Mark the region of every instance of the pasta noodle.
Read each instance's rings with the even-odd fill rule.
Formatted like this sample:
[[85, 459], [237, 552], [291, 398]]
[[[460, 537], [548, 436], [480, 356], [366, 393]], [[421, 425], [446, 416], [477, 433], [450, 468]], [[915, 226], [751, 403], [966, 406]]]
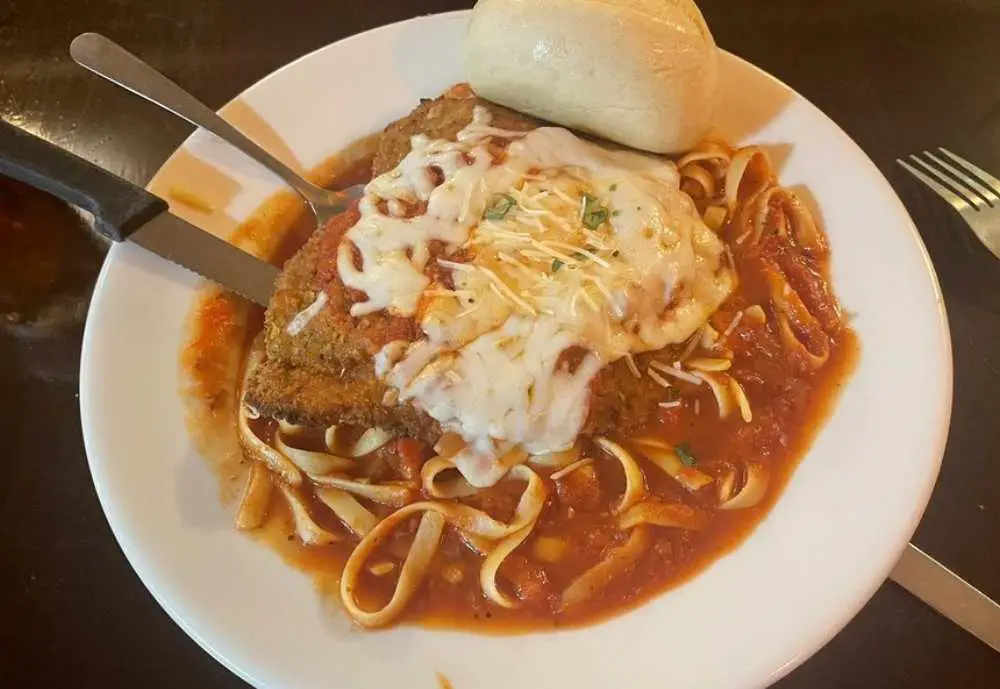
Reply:
[[[658, 562], [710, 533], [718, 512], [750, 511], [772, 500], [775, 469], [751, 450], [774, 439], [762, 436], [774, 421], [773, 395], [750, 355], [764, 345], [770, 361], [780, 356], [778, 372], [808, 380], [831, 365], [845, 331], [821, 269], [829, 251], [825, 237], [800, 198], [778, 184], [764, 150], [754, 146], [734, 150], [719, 142], [706, 142], [676, 161], [680, 187], [691, 197], [706, 225], [723, 240], [724, 266], [733, 272], [734, 295], [721, 311], [688, 332], [675, 346], [652, 352], [627, 352], [619, 363], [623, 376], [651, 390], [649, 404], [661, 417], [647, 432], [619, 435], [613, 431], [583, 434], [573, 442], [531, 454], [514, 443], [496, 441], [491, 449], [500, 463], [497, 485], [479, 485], [472, 446], [457, 432], [442, 432], [431, 447], [403, 438], [389, 427], [339, 424], [316, 429], [263, 415], [243, 398], [248, 381], [265, 357], [259, 340], [249, 349], [236, 415], [236, 431], [250, 466], [235, 522], [240, 530], [254, 530], [285, 514], [297, 542], [311, 551], [344, 553], [338, 593], [346, 611], [361, 627], [383, 627], [401, 619], [421, 591], [475, 586], [489, 610], [514, 616], [542, 606], [557, 617], [579, 615], [632, 577], [649, 576]], [[541, 265], [553, 271], [612, 266], [611, 239], [586, 227], [587, 245], [577, 246], [559, 239], [527, 241], [493, 219], [491, 240], [507, 242], [497, 261], [505, 268], [536, 280]], [[547, 189], [541, 174], [525, 174], [526, 185], [511, 192], [510, 204], [539, 227], [576, 231], [596, 203], [564, 183]], [[530, 290], [514, 290], [502, 271], [477, 268], [451, 257], [436, 262], [454, 273], [475, 273], [508, 308], [526, 315], [542, 314], [550, 305]], [[620, 297], [594, 273], [581, 278], [582, 288], [567, 298], [572, 309], [619, 310]], [[415, 362], [408, 383], [392, 398], [395, 405], [432, 379], [442, 359]], [[475, 290], [435, 284], [428, 294], [454, 300], [469, 318], [481, 306], [464, 304]], [[690, 444], [675, 433], [686, 424], [726, 435], [717, 453], [707, 431]], [[553, 213], [572, 200], [575, 223]], [[476, 200], [469, 190], [461, 204], [466, 213]], [[588, 527], [563, 530], [563, 525], [575, 519]], [[623, 398], [622, 415], [633, 412]]]

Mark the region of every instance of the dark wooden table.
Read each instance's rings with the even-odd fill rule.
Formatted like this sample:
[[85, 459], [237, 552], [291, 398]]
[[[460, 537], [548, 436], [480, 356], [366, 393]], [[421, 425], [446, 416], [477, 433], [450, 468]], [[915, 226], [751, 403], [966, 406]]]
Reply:
[[[914, 541], [996, 599], [1000, 593], [1000, 266], [943, 205], [896, 169], [896, 156], [943, 144], [1000, 174], [1000, 0], [840, 0], [836, 2], [702, 0], [702, 6], [720, 44], [783, 79], [841, 124], [886, 174], [910, 210], [933, 257], [946, 296], [955, 351], [956, 392], [951, 435], [941, 479]], [[56, 305], [39, 323], [9, 307], [11, 283], [0, 280], [0, 593], [0, 687], [237, 687], [243, 684], [205, 654], [166, 617], [135, 577], [109, 531], [90, 482], [81, 440], [76, 377], [85, 303], [103, 252], [102, 244], [73, 236], [58, 242], [67, 262]], [[73, 35], [98, 30], [125, 44], [217, 107], [254, 81], [301, 54], [355, 32], [415, 15], [470, 6], [472, 0], [329, 0], [205, 2], [198, 0], [90, 0], [0, 0], [0, 114], [136, 182], [144, 183], [189, 132], [189, 127], [75, 67], [65, 53]], [[830, 644], [782, 683], [782, 687], [1000, 688], [1000, 657], [891, 583], [887, 583], [853, 622]]]

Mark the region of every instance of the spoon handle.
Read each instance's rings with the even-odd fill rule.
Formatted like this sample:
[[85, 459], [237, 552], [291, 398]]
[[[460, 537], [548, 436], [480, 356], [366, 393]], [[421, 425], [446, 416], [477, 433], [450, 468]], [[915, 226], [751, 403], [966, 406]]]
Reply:
[[189, 93], [146, 63], [109, 39], [97, 33], [85, 33], [75, 37], [70, 46], [70, 55], [74, 61], [96, 74], [214, 134], [275, 174], [312, 204], [324, 198], [325, 191], [310, 183], [289, 167], [265, 151]]

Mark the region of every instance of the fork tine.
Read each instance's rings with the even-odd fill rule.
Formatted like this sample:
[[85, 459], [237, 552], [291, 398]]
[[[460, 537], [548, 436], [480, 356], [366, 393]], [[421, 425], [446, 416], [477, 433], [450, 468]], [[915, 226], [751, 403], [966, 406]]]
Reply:
[[901, 159], [897, 159], [896, 162], [932, 190], [953, 207], [960, 212], [968, 210], [972, 207], [962, 198], [949, 189], [932, 178]]
[[942, 172], [938, 170], [916, 155], [910, 155], [909, 159], [938, 180], [956, 192], [977, 210], [986, 207], [986, 202], [973, 191], [965, 187], [962, 183], [947, 176]]
[[959, 179], [985, 199], [992, 206], [997, 205], [1000, 201], [1000, 194], [995, 192], [981, 181], [965, 173], [929, 151], [925, 150], [922, 154], [942, 168], [952, 174], [955, 178]]
[[939, 150], [957, 163], [976, 176], [998, 194], [1000, 194], [1000, 180], [990, 174], [984, 170], [946, 149], [939, 146]]

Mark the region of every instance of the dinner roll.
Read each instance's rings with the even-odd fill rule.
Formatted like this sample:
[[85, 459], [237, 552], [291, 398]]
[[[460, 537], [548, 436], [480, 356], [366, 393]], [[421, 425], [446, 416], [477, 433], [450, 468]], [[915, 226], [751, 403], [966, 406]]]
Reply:
[[467, 34], [465, 50], [467, 72], [471, 86], [481, 97], [566, 127], [588, 132], [631, 147], [659, 153], [675, 153], [691, 149], [711, 126], [718, 80], [718, 56], [714, 40], [697, 6], [690, 0], [478, 0]]

